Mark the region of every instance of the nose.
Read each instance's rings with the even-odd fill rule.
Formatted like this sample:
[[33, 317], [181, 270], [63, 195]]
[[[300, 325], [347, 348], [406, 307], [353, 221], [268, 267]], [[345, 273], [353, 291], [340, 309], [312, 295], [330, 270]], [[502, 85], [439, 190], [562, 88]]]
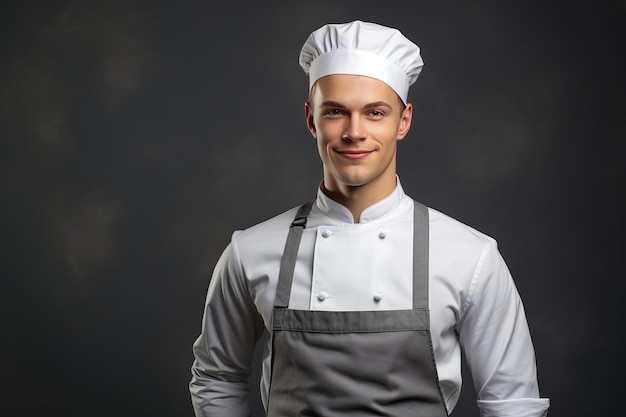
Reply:
[[347, 122], [345, 131], [342, 136], [343, 141], [352, 142], [363, 141], [366, 137], [364, 131], [364, 127], [361, 118], [357, 115], [352, 115]]

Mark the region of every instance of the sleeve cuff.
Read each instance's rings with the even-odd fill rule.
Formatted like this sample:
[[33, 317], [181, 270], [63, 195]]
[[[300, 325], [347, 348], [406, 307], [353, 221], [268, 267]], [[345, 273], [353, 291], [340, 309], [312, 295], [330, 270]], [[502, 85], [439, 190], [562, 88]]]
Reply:
[[531, 398], [525, 398], [521, 399], [517, 399], [490, 401], [486, 400], [478, 400], [477, 404], [481, 412], [481, 417], [546, 417], [550, 402], [549, 398], [541, 398], [537, 399]]

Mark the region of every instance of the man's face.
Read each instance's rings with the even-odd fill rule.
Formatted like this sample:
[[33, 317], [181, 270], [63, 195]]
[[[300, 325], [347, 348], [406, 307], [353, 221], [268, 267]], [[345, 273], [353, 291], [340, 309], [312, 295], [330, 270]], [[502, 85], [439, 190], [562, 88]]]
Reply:
[[391, 192], [395, 186], [397, 141], [404, 138], [410, 127], [412, 108], [409, 103], [404, 109], [401, 101], [395, 92], [386, 84], [376, 79], [364, 76], [335, 74], [321, 78], [315, 84], [311, 93], [310, 102], [304, 105], [308, 128], [317, 140], [319, 153], [324, 166], [324, 184], [327, 189], [334, 191], [341, 191], [351, 187], [370, 187], [374, 190]]

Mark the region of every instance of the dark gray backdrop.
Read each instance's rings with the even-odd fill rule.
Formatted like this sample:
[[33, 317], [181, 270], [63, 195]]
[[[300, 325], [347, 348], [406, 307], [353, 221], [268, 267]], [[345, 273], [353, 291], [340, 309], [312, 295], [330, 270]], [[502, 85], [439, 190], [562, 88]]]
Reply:
[[[542, 395], [552, 398], [551, 416], [614, 416], [623, 385], [622, 320], [624, 265], [624, 110], [624, 1], [428, 2], [413, 1], [227, 2], [19, 2], [4, 6], [1, 15], [0, 112], [1, 277], [0, 296], [0, 413], [4, 416], [191, 416], [188, 387], [192, 343], [199, 332], [204, 298], [211, 270], [234, 229], [246, 227], [313, 197], [321, 172], [314, 142], [304, 126], [302, 104], [307, 94], [307, 79], [297, 64], [299, 49], [310, 32], [325, 23], [363, 19], [396, 27], [421, 46], [426, 66], [409, 97], [416, 107], [412, 131], [399, 148], [399, 172], [406, 191], [415, 198], [496, 238], [523, 297], [536, 349]], [[478, 416], [467, 384], [455, 416]]]

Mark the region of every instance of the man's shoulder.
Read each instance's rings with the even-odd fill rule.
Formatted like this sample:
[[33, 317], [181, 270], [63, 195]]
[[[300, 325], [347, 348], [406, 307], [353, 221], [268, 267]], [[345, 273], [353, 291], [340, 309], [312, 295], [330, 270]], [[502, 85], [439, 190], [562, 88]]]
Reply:
[[298, 205], [287, 210], [273, 217], [244, 229], [235, 231], [233, 234], [232, 242], [241, 250], [251, 248], [259, 249], [265, 247], [276, 247], [276, 243], [280, 242], [284, 243], [286, 236], [289, 231], [290, 226], [300, 205]]
[[435, 238], [455, 240], [459, 243], [464, 243], [470, 245], [476, 245], [482, 247], [489, 245], [497, 245], [496, 240], [492, 237], [461, 221], [430, 207], [429, 211], [431, 234], [431, 238]]

